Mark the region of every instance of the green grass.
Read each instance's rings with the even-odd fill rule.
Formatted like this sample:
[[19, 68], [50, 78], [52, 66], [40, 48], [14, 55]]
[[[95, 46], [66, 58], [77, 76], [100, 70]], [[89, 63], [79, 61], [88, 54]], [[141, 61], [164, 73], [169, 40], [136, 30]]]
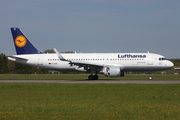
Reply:
[[118, 120], [122, 119], [124, 120], [128, 119], [143, 120], [169, 120], [171, 119], [176, 120], [180, 119], [180, 85], [171, 84], [159, 85], [117, 84], [45, 84], [36, 84], [32, 83], [27, 84], [23, 83], [0, 83], [0, 120], [13, 120], [17, 119], [36, 120], [51, 120], [62, 119], [73, 120], [71, 119], [80, 120]]
[[[47, 80], [69, 80], [67, 79], [74, 80], [72, 79], [77, 80], [86, 80], [89, 74], [0, 74], [0, 79], [3, 80], [9, 79], [14, 80], [25, 80], [29, 79], [34, 80], [42, 80], [40, 79]], [[148, 74], [127, 74], [123, 77], [109, 77], [109, 78], [103, 75], [99, 75], [99, 80], [105, 79], [106, 80], [147, 80], [148, 78]], [[153, 79], [158, 80], [180, 80], [180, 75], [168, 74], [162, 74], [164, 75], [158, 74], [153, 74]]]

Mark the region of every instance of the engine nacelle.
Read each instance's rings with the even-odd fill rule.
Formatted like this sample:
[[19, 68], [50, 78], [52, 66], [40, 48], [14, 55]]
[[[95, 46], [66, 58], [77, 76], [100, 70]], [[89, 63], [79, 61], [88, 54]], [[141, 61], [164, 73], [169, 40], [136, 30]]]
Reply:
[[106, 76], [111, 77], [115, 77], [124, 76], [124, 72], [120, 70], [120, 68], [116, 66], [106, 66], [108, 67], [104, 67], [102, 71], [102, 73]]

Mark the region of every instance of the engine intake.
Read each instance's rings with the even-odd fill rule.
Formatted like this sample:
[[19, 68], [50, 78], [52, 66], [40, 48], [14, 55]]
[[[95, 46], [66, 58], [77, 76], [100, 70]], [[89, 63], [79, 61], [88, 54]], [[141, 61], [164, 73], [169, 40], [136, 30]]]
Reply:
[[120, 67], [114, 66], [107, 66], [103, 68], [102, 73], [106, 76], [111, 77], [115, 77], [124, 76], [124, 71], [121, 71]]

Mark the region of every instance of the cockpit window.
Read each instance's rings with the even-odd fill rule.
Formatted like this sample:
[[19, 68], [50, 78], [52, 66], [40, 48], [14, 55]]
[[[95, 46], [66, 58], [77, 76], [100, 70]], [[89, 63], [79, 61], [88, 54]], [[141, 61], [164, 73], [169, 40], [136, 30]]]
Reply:
[[166, 58], [159, 58], [159, 61], [166, 60]]

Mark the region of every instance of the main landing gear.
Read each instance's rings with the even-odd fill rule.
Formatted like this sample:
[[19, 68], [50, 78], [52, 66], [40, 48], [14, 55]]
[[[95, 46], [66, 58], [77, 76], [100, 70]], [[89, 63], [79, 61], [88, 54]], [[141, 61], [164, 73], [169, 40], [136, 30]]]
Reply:
[[88, 76], [88, 79], [91, 80], [98, 80], [98, 75], [97, 74], [93, 75], [92, 74]]

